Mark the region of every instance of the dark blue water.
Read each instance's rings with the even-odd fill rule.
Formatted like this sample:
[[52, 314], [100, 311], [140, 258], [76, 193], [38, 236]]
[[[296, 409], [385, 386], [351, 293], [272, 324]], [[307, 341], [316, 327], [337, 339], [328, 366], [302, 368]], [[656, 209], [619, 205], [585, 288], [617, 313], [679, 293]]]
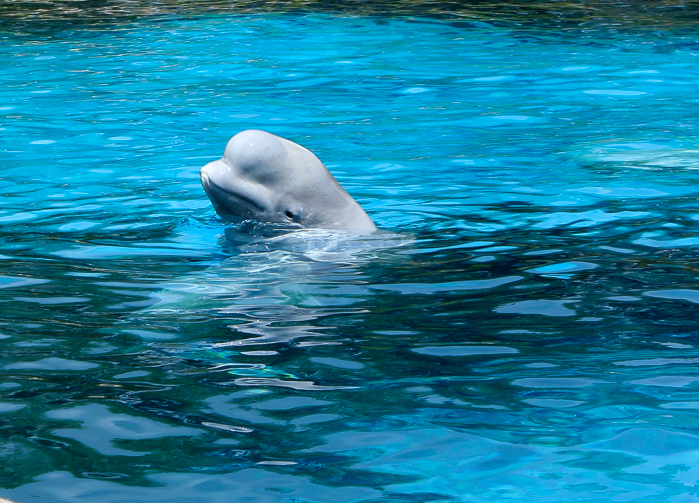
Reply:
[[[699, 152], [697, 148], [699, 55], [696, 30], [541, 31], [480, 23], [458, 26], [436, 21], [269, 13], [161, 18], [38, 34], [5, 33], [0, 52], [0, 496], [24, 502], [399, 502], [620, 501], [681, 503], [699, 501], [699, 355], [696, 316], [699, 299]], [[296, 141], [316, 153], [383, 231], [367, 238], [319, 231], [269, 232], [250, 222], [231, 227], [217, 218], [199, 183], [199, 166], [220, 156], [229, 137], [246, 128], [261, 128]]]

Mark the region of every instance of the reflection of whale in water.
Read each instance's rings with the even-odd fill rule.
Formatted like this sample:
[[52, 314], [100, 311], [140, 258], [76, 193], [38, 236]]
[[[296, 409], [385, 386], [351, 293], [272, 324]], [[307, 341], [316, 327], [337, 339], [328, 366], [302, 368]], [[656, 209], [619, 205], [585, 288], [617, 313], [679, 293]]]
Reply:
[[[412, 236], [385, 232], [360, 234], [317, 228], [285, 229], [272, 224], [248, 223], [227, 228], [225, 246], [232, 256], [198, 274], [189, 276], [185, 280], [164, 284], [163, 289], [155, 295], [160, 301], [146, 310], [149, 315], [161, 312], [188, 314], [219, 312], [245, 312], [246, 306], [256, 311], [256, 321], [260, 319], [259, 310], [267, 307], [278, 313], [281, 305], [287, 310], [312, 308], [351, 306], [361, 299], [372, 296], [365, 284], [368, 265], [379, 259], [387, 263], [399, 261], [400, 257], [394, 257], [395, 249], [404, 247], [413, 242]], [[295, 319], [295, 314], [288, 312], [289, 319]]]
[[[336, 343], [323, 340], [338, 337], [338, 317], [347, 320], [365, 316], [373, 306], [376, 293], [371, 287], [374, 282], [372, 269], [400, 267], [406, 256], [398, 254], [413, 242], [413, 237], [385, 232], [361, 234], [314, 228], [280, 230], [278, 226], [257, 223], [227, 228], [225, 245], [233, 255], [180, 281], [164, 284], [162, 290], [155, 293], [156, 303], [137, 314], [138, 323], [152, 332], [146, 336], [157, 340], [158, 334], [151, 331], [155, 327], [176, 326], [179, 333], [192, 331], [190, 343], [176, 351], [180, 356], [217, 369], [242, 379], [283, 379], [274, 386], [308, 386], [312, 384], [272, 365], [261, 363], [232, 363], [232, 359], [255, 357], [265, 358], [290, 345], [301, 347]], [[201, 323], [214, 323], [218, 337], [201, 341], [196, 334]], [[169, 341], [167, 331], [161, 333], [166, 345]]]
[[373, 232], [377, 228], [363, 209], [339, 184], [317, 157], [308, 150], [293, 142], [260, 130], [248, 130], [239, 133], [229, 140], [222, 158], [206, 165], [200, 170], [201, 182], [217, 213], [225, 219], [240, 218], [268, 222], [364, 232]]

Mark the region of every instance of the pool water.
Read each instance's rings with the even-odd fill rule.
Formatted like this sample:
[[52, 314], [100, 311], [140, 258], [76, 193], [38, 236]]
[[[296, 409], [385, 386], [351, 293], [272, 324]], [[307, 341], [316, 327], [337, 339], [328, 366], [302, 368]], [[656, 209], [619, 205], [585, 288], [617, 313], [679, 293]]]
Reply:
[[[0, 496], [24, 502], [318, 502], [699, 501], [699, 329], [699, 261], [698, 34], [689, 28], [538, 30], [514, 25], [317, 13], [217, 13], [118, 21], [108, 27], [66, 27], [44, 34], [4, 31], [0, 56]], [[228, 137], [248, 127], [264, 129], [298, 142], [315, 152], [382, 230], [371, 237], [311, 230], [270, 229], [248, 222], [231, 225], [217, 218], [199, 183], [199, 167], [221, 155]]]

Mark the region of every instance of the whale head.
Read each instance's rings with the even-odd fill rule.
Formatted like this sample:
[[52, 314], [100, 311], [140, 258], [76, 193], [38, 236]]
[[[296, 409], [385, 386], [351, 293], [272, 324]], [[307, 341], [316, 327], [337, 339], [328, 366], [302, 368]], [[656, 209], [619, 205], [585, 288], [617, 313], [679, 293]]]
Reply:
[[376, 227], [361, 206], [343, 189], [317, 157], [308, 150], [293, 142], [261, 130], [247, 130], [234, 135], [227, 144], [222, 158], [207, 164], [201, 170], [200, 175], [202, 184], [217, 213], [225, 219], [249, 219], [266, 222], [296, 224], [302, 226], [343, 229], [365, 232], [375, 231]]

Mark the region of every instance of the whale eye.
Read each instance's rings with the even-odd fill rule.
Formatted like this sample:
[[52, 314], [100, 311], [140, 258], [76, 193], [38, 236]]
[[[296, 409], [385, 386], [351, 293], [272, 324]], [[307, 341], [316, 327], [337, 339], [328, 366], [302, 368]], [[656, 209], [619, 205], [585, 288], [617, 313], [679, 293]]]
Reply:
[[286, 217], [293, 220], [295, 216], [291, 211], [287, 210], [285, 213]]

